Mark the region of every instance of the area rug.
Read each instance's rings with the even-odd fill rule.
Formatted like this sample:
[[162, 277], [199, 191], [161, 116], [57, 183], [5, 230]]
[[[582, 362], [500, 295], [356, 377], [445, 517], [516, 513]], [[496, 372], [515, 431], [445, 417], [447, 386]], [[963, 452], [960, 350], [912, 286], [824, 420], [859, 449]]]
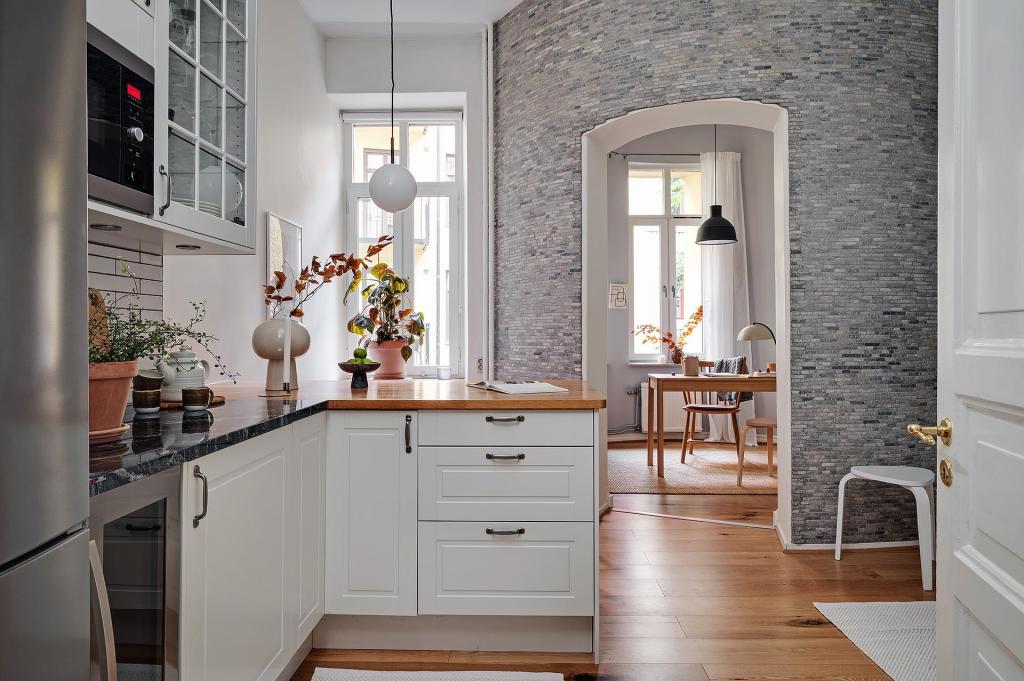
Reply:
[[680, 442], [669, 441], [665, 451], [665, 478], [658, 478], [655, 466], [647, 467], [646, 448], [610, 448], [608, 452], [608, 478], [609, 492], [613, 494], [695, 494], [740, 495], [761, 494], [768, 495], [777, 493], [777, 479], [768, 475], [767, 455], [765, 451], [746, 451], [745, 456], [743, 487], [736, 486], [737, 456], [734, 449], [721, 449], [698, 446], [692, 455], [688, 454], [686, 464], [680, 464]]
[[351, 669], [321, 668], [317, 667], [311, 681], [564, 681], [563, 675], [554, 673], [500, 672], [490, 671], [374, 671]]
[[936, 681], [935, 619], [935, 604], [931, 601], [917, 602], [834, 603], [814, 603], [815, 607], [837, 627], [852, 642], [895, 681]]

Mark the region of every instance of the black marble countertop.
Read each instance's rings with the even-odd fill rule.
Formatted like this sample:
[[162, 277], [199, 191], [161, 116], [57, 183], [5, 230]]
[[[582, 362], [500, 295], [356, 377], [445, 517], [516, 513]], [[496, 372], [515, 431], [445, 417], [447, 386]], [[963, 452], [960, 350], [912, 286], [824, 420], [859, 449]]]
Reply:
[[271, 431], [327, 409], [327, 400], [322, 397], [315, 399], [230, 399], [225, 403], [202, 412], [187, 412], [180, 410], [165, 410], [149, 415], [135, 414], [130, 406], [127, 411], [125, 421], [131, 428], [119, 442], [90, 447], [89, 496], [100, 494]]

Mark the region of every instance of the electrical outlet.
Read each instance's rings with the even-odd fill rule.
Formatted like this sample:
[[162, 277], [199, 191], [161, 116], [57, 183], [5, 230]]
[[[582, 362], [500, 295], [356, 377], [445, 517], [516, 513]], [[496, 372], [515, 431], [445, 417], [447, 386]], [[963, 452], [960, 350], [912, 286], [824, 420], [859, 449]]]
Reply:
[[483, 371], [484, 369], [484, 361], [482, 357], [478, 357], [476, 361], [477, 369], [477, 371]]

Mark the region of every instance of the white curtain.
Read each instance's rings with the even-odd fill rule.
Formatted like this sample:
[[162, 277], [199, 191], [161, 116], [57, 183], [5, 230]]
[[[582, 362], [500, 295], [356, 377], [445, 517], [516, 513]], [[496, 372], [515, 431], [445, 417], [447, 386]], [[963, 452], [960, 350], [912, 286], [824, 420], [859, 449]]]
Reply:
[[[702, 246], [703, 341], [705, 358], [712, 360], [745, 355], [748, 348], [739, 347], [746, 344], [735, 340], [737, 335], [750, 321], [750, 297], [747, 266], [740, 153], [719, 151], [716, 165], [714, 152], [703, 152], [701, 156], [703, 214], [705, 219], [710, 216], [710, 205], [717, 203], [723, 207], [722, 215], [735, 226], [738, 242], [734, 245]], [[709, 439], [734, 441], [729, 416], [711, 416]], [[741, 431], [746, 418], [754, 418], [753, 401], [743, 402], [738, 418]], [[752, 430], [748, 436], [748, 444], [756, 444], [756, 432]], [[751, 360], [748, 356], [748, 370], [752, 370]]]

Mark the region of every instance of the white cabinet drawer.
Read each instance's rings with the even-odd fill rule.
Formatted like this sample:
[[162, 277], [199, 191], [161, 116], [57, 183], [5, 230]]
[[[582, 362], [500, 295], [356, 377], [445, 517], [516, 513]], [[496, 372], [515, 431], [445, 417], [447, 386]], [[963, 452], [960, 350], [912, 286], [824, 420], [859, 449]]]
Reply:
[[[558, 522], [541, 523], [419, 522], [419, 614], [454, 615], [514, 615], [593, 616], [595, 604], [594, 524], [585, 522], [562, 523]], [[488, 531], [513, 533], [509, 535], [493, 534]]]
[[422, 411], [419, 418], [419, 445], [426, 446], [594, 446], [594, 416], [592, 411], [472, 411]]
[[592, 521], [594, 516], [593, 447], [419, 447], [419, 520], [471, 520]]

